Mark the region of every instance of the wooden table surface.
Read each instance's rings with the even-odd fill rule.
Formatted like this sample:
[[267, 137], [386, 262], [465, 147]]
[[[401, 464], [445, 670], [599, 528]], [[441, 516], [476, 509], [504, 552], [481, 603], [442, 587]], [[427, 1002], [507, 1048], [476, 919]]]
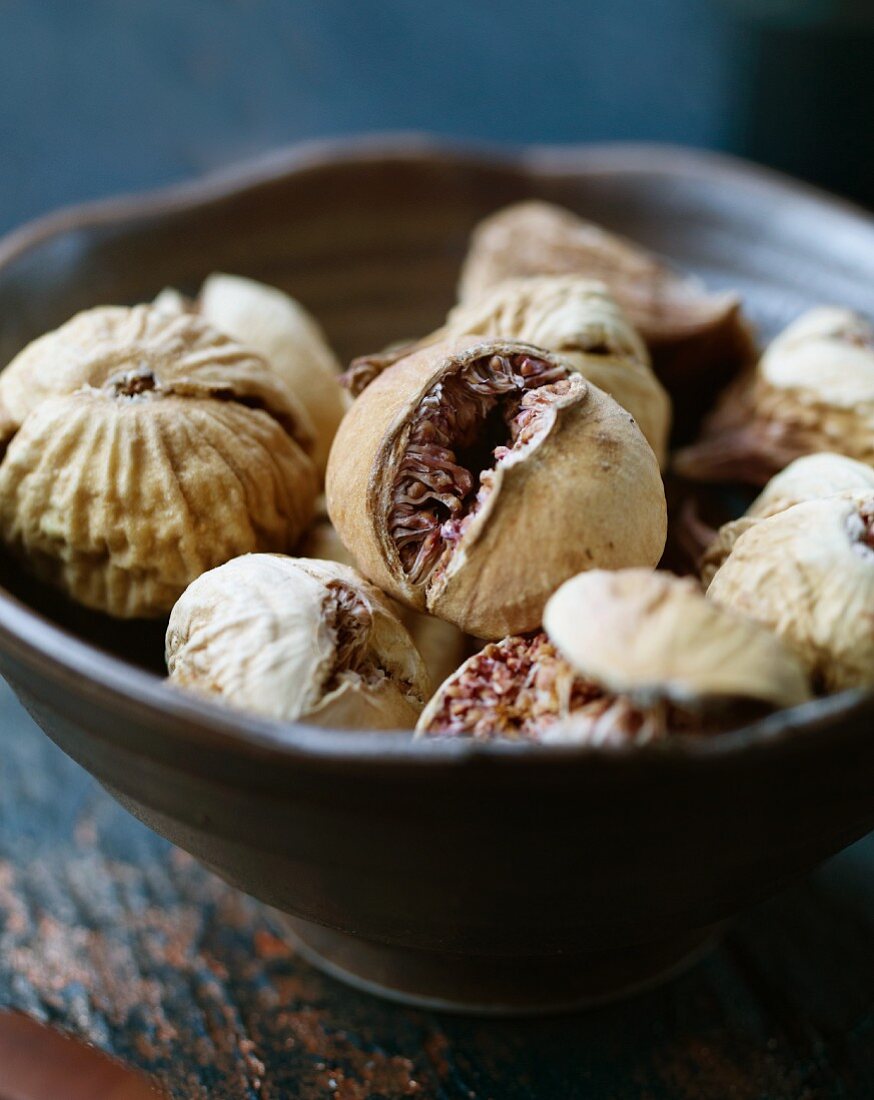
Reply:
[[637, 1098], [649, 1100], [863, 1100], [874, 1097], [874, 835], [843, 853], [804, 882], [736, 921], [717, 950], [685, 975], [659, 990], [596, 1011], [542, 1020], [488, 1022], [401, 1008], [355, 992], [318, 973], [289, 948], [272, 911], [225, 884], [129, 816], [92, 779], [42, 736], [5, 687], [0, 692], [0, 1007], [12, 1007], [62, 1027], [152, 1074], [178, 1100], [296, 1100], [418, 1097], [422, 1100], [525, 1100]]

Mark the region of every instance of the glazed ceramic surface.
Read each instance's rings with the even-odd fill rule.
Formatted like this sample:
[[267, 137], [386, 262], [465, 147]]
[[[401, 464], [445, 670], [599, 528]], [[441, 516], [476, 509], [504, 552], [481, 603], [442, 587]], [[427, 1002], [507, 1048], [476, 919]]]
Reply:
[[[595, 998], [649, 979], [706, 939], [707, 930], [874, 827], [874, 698], [849, 693], [780, 714], [754, 727], [707, 741], [680, 740], [666, 749], [605, 752], [569, 748], [434, 741], [415, 743], [403, 735], [333, 732], [250, 718], [172, 690], [160, 681], [163, 624], [115, 623], [67, 605], [3, 561], [0, 596], [0, 670], [45, 731], [141, 818], [240, 887], [290, 914], [299, 935], [342, 972], [422, 998], [482, 1009], [539, 1007]], [[145, 300], [169, 284], [191, 292], [214, 269], [249, 275], [289, 290], [317, 315], [343, 359], [433, 329], [450, 306], [467, 235], [479, 217], [507, 202], [533, 195], [555, 201], [634, 238], [718, 288], [738, 288], [763, 338], [818, 301], [842, 303], [871, 313], [874, 302], [874, 223], [860, 212], [779, 177], [715, 156], [655, 148], [624, 147], [506, 152], [463, 149], [405, 137], [353, 144], [304, 146], [226, 176], [145, 198], [120, 200], [51, 216], [0, 241], [0, 362], [84, 306]]]

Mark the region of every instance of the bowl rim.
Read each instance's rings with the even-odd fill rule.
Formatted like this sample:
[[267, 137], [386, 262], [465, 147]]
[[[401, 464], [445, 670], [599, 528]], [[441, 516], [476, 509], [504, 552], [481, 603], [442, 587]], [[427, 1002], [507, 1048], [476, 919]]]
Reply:
[[[443, 739], [413, 739], [402, 731], [333, 730], [254, 715], [172, 687], [163, 679], [91, 644], [54, 623], [0, 586], [0, 652], [68, 692], [139, 720], [148, 714], [150, 735], [169, 743], [188, 742], [196, 746], [258, 758], [331, 767], [339, 761], [364, 765], [455, 766], [488, 759], [504, 766], [560, 768], [591, 756], [632, 763], [656, 757], [706, 762], [753, 751], [765, 752], [825, 735], [837, 723], [874, 715], [874, 691], [848, 691], [776, 713], [749, 726], [710, 739], [680, 735], [661, 745], [604, 747]], [[517, 168], [532, 178], [616, 173], [708, 178], [762, 192], [764, 199], [793, 196], [860, 222], [874, 231], [874, 218], [859, 206], [780, 173], [726, 154], [661, 144], [615, 143], [588, 145], [504, 145], [439, 138], [417, 132], [382, 134], [302, 142], [195, 179], [146, 192], [68, 206], [27, 223], [0, 238], [0, 269], [54, 236], [203, 208], [310, 169], [384, 161], [455, 163], [468, 166]]]

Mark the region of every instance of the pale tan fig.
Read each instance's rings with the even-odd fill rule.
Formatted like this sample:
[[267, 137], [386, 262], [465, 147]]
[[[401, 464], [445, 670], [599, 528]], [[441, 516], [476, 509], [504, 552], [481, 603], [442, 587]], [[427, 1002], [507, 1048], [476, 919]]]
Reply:
[[166, 641], [166, 657], [171, 683], [217, 698], [234, 707], [288, 721], [299, 720], [324, 727], [374, 729], [409, 729], [414, 725], [428, 692], [427, 674], [414, 644], [380, 592], [350, 567], [330, 562], [262, 554], [242, 556], [202, 575], [183, 593], [171, 614]]
[[512, 636], [488, 645], [472, 656], [440, 686], [422, 713], [417, 726], [417, 737], [585, 744], [594, 747], [640, 745], [663, 739], [669, 731], [665, 707], [639, 708], [628, 699], [605, 692], [592, 682], [578, 676], [542, 632], [531, 635]]
[[821, 452], [796, 459], [783, 470], [772, 478], [746, 512], [749, 517], [764, 518], [782, 511], [798, 503], [825, 498], [847, 492], [874, 490], [874, 467], [837, 453]]
[[772, 342], [755, 370], [744, 375], [727, 390], [704, 426], [700, 440], [675, 455], [675, 468], [682, 476], [703, 481], [742, 481], [761, 486], [799, 456], [823, 451], [840, 453], [874, 467], [874, 327], [859, 315], [843, 308], [821, 307], [805, 313]]
[[874, 686], [874, 633], [871, 614], [874, 607], [874, 491], [849, 493], [800, 503], [759, 521], [740, 534], [723, 564], [713, 577], [707, 595], [712, 601], [761, 622], [776, 634], [802, 660], [815, 686], [825, 691]]
[[183, 313], [175, 314], [146, 304], [133, 307], [105, 306], [83, 311], [59, 328], [30, 343], [0, 374], [0, 415], [6, 429], [0, 444], [8, 440], [27, 415], [47, 398], [71, 394], [84, 387], [98, 388], [125, 375], [153, 378], [163, 393], [233, 401], [269, 412], [309, 454], [314, 442], [312, 422], [302, 405], [261, 356], [220, 333], [198, 317]]
[[738, 537], [761, 519], [774, 515], [798, 503], [830, 497], [848, 491], [874, 491], [874, 468], [839, 454], [820, 452], [797, 459], [769, 481], [765, 488], [743, 516], [722, 526], [702, 556], [700, 563], [701, 578], [706, 588], [727, 557]]
[[154, 299], [153, 307], [167, 313], [198, 313], [217, 329], [247, 345], [264, 357], [291, 390], [309, 418], [314, 436], [313, 456], [319, 475], [323, 477], [331, 442], [348, 403], [348, 396], [341, 385], [340, 366], [321, 329], [310, 313], [297, 301], [276, 288], [240, 276], [213, 274], [204, 282], [197, 300], [187, 298], [174, 288], [166, 288]]
[[[659, 742], [675, 734], [710, 735], [736, 728], [775, 709], [773, 702], [743, 695], [725, 697], [685, 693], [678, 699], [669, 685], [648, 683], [646, 692], [620, 693], [575, 670], [545, 633], [509, 637], [474, 654], [435, 692], [418, 721], [417, 737], [463, 737], [481, 740], [508, 740], [585, 745], [592, 747], [618, 747]], [[798, 685], [785, 696], [795, 702], [806, 697], [803, 676], [797, 668]], [[751, 631], [765, 637], [769, 650], [780, 648], [766, 631]]]
[[753, 345], [735, 293], [710, 293], [696, 280], [676, 272], [640, 246], [584, 220], [566, 209], [540, 201], [526, 201], [503, 208], [480, 223], [473, 233], [461, 277], [460, 298], [469, 303], [506, 279], [547, 274], [574, 274], [604, 282], [622, 310], [650, 348], [657, 373], [672, 392], [683, 390], [690, 381], [694, 386], [726, 380], [753, 355]]
[[35, 574], [87, 606], [120, 617], [156, 617], [167, 613], [186, 586], [202, 572], [249, 550], [291, 550], [310, 521], [317, 490], [316, 472], [304, 449], [310, 442], [306, 415], [264, 361], [196, 318], [139, 306], [132, 309], [109, 307], [89, 311], [31, 345], [0, 375], [0, 396], [11, 434], [0, 468], [0, 529], [4, 542]]
[[697, 559], [697, 568], [704, 590], [708, 588], [715, 574], [728, 557], [740, 535], [760, 521], [756, 516], [744, 515], [734, 520], [728, 521], [711, 534], [710, 540]]
[[197, 304], [202, 316], [218, 329], [257, 351], [269, 362], [306, 410], [315, 429], [315, 444], [312, 457], [319, 473], [323, 476], [332, 440], [345, 411], [347, 400], [339, 381], [340, 366], [321, 329], [313, 317], [301, 304], [280, 290], [246, 278], [214, 273], [203, 283]]
[[663, 700], [701, 710], [729, 700], [755, 701], [773, 707], [793, 706], [810, 697], [802, 665], [774, 635], [749, 619], [716, 606], [693, 580], [661, 572], [634, 569], [611, 572], [599, 570], [578, 575], [561, 586], [547, 603], [543, 625], [554, 645], [575, 671], [610, 692], [626, 696], [644, 706]]
[[[573, 275], [534, 277], [503, 282], [477, 300], [457, 306], [439, 331], [419, 342], [419, 347], [468, 335], [519, 340], [556, 353], [583, 376], [612, 397], [634, 417], [662, 466], [666, 459], [671, 417], [671, 401], [652, 371], [646, 347], [602, 285]], [[358, 394], [383, 370], [412, 349], [407, 348], [355, 360], [347, 375], [347, 384]]]
[[[432, 684], [439, 684], [458, 668], [472, 647], [472, 641], [454, 625], [427, 614], [415, 611], [392, 600], [391, 606], [408, 631], [425, 664]], [[299, 553], [305, 557], [335, 561], [354, 567], [356, 563], [327, 517], [323, 516], [316, 520], [307, 532], [299, 547]]]
[[151, 304], [154, 309], [171, 315], [188, 312], [195, 312], [196, 308], [195, 303], [175, 288], [169, 286], [162, 289], [157, 296], [153, 299]]
[[584, 568], [654, 565], [662, 553], [667, 528], [664, 492], [655, 456], [629, 414], [554, 355], [517, 341], [468, 339], [418, 350], [380, 375], [354, 403], [338, 432], [329, 462], [326, 491], [330, 518], [367, 577], [415, 610], [427, 611], [478, 637], [492, 639], [537, 628], [547, 596], [565, 579]]

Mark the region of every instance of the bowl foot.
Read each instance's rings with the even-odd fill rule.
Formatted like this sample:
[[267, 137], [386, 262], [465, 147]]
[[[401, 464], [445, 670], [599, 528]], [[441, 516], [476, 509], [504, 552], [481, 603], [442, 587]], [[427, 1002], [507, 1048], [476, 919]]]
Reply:
[[302, 955], [322, 971], [360, 990], [404, 1004], [440, 1011], [489, 1016], [522, 1016], [564, 1012], [591, 1007], [638, 993], [672, 978], [705, 955], [717, 941], [720, 926], [709, 927], [655, 943], [595, 953], [521, 957], [470, 956], [417, 950], [369, 941], [293, 917], [283, 917]]

